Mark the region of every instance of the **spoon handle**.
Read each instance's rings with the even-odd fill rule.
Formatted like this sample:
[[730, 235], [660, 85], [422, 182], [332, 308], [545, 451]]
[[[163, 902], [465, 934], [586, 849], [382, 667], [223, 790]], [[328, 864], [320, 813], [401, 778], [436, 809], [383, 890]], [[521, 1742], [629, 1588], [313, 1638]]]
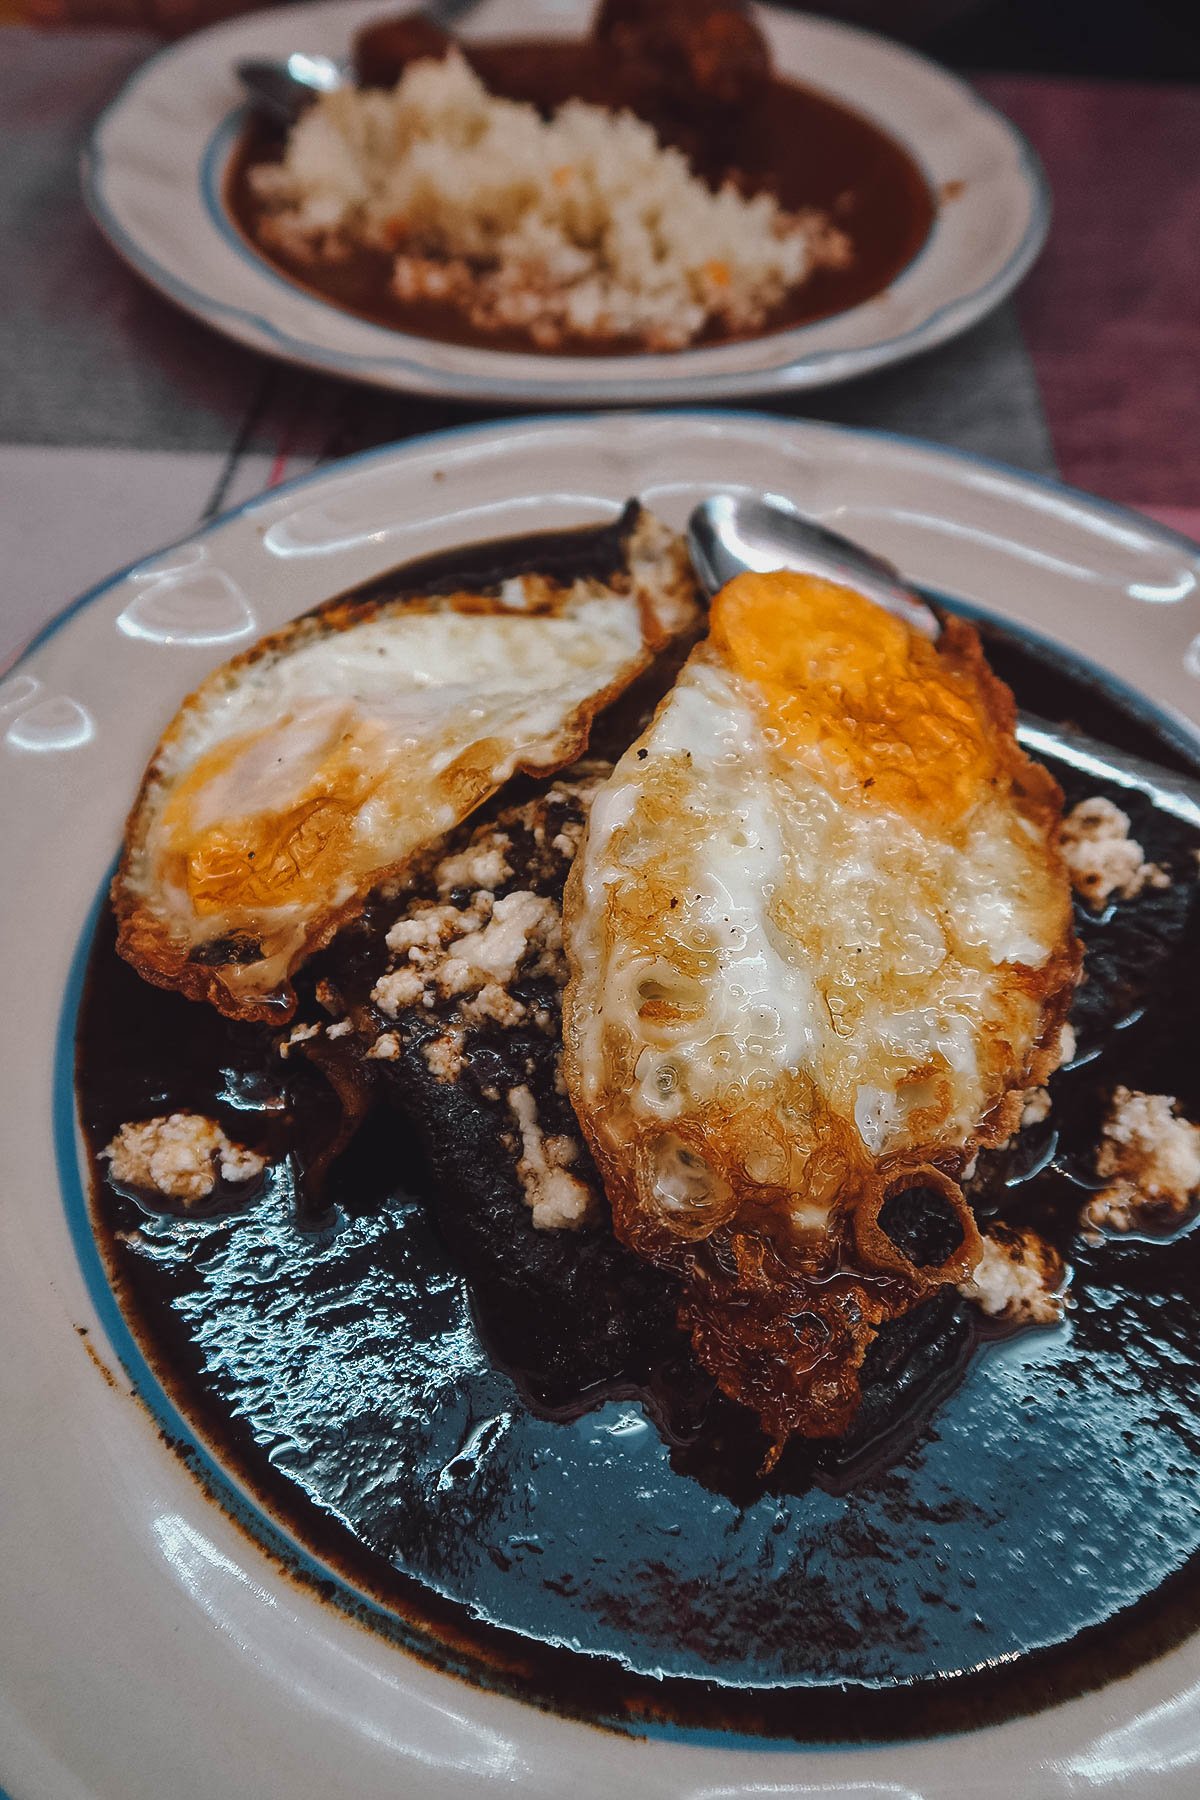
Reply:
[[1171, 771], [1139, 757], [1128, 754], [1068, 726], [1056, 725], [1023, 711], [1018, 715], [1017, 736], [1023, 747], [1037, 757], [1056, 760], [1084, 774], [1148, 797], [1157, 808], [1200, 832], [1200, 779]]
[[[863, 546], [800, 512], [791, 502], [772, 495], [717, 494], [693, 510], [688, 522], [688, 543], [694, 567], [705, 591], [712, 596], [726, 582], [744, 571], [792, 568], [840, 581], [901, 616], [925, 635], [936, 639], [941, 626], [933, 608], [907, 587], [896, 567]], [[1200, 778], [1178, 774], [1106, 744], [1070, 727], [1020, 712], [1016, 735], [1026, 750], [1150, 799], [1158, 808], [1200, 831]]]

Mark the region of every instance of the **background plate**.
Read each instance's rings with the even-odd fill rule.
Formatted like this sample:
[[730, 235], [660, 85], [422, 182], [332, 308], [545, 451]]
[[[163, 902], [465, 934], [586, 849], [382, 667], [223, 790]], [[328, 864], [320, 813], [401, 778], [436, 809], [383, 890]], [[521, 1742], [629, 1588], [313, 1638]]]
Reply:
[[[760, 9], [780, 69], [866, 113], [906, 146], [924, 170], [935, 197], [950, 182], [962, 191], [941, 209], [925, 248], [887, 290], [861, 305], [814, 324], [750, 341], [665, 355], [597, 358], [504, 353], [419, 339], [356, 319], [285, 280], [245, 246], [214, 202], [228, 145], [227, 122], [240, 104], [233, 63], [244, 56], [282, 57], [297, 49], [343, 57], [357, 28], [386, 10], [381, 0], [325, 0], [230, 21], [170, 47], [141, 68], [99, 120], [83, 158], [84, 195], [97, 223], [119, 254], [163, 293], [218, 330], [256, 349], [372, 384], [463, 399], [518, 402], [597, 403], [700, 400], [827, 385], [884, 366], [953, 337], [992, 311], [1025, 274], [1041, 247], [1049, 222], [1049, 197], [1035, 156], [1013, 126], [955, 77], [905, 48], [829, 20]], [[591, 0], [486, 0], [462, 25], [463, 37], [581, 34], [594, 11]]]
[[[54, 625], [0, 687], [7, 930], [0, 955], [9, 1022], [0, 1059], [5, 1124], [0, 1167], [0, 1406], [7, 1444], [0, 1522], [0, 1774], [17, 1800], [308, 1794], [338, 1783], [367, 1798], [400, 1792], [466, 1797], [501, 1779], [532, 1795], [746, 1796], [752, 1793], [955, 1800], [962, 1795], [1193, 1794], [1200, 1751], [1200, 1652], [1194, 1641], [1122, 1683], [1035, 1719], [956, 1739], [869, 1751], [766, 1751], [736, 1740], [638, 1743], [597, 1733], [440, 1676], [349, 1621], [291, 1579], [214, 1506], [136, 1403], [86, 1284], [57, 1195], [51, 1089], [55, 1031], [72, 954], [141, 767], [173, 705], [213, 663], [310, 604], [400, 561], [466, 540], [597, 519], [635, 491], [675, 522], [735, 469], [746, 487], [774, 489], [900, 562], [911, 576], [1031, 628], [1141, 688], [1182, 741], [1200, 746], [1200, 555], [1183, 540], [1071, 493], [908, 442], [750, 417], [689, 414], [530, 422], [469, 430], [370, 455], [279, 491], [99, 589]], [[57, 1120], [66, 1154], [74, 1150], [70, 1117]]]

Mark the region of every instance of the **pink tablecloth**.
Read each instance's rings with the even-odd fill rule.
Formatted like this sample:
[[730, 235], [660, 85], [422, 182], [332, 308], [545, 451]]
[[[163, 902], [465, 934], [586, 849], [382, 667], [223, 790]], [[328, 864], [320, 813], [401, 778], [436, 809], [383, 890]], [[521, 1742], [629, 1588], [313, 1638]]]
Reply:
[[1060, 472], [1071, 483], [1146, 511], [1194, 537], [1200, 537], [1200, 87], [1163, 84], [1106, 83], [992, 75], [978, 82], [981, 91], [1024, 130], [1043, 159], [1054, 193], [1055, 217], [1048, 247], [1018, 299], [1018, 314], [1034, 367]]

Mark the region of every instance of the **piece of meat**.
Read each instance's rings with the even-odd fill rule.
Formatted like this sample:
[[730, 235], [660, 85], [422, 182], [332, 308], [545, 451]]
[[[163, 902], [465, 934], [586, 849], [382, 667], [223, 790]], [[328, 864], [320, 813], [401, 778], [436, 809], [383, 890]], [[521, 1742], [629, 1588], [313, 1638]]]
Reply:
[[[596, 776], [557, 780], [531, 797], [452, 834], [418, 880], [340, 938], [323, 960], [319, 995], [326, 1007], [346, 1012], [354, 1031], [336, 1038], [329, 1050], [356, 1057], [386, 1103], [414, 1130], [433, 1177], [428, 1189], [430, 1211], [472, 1285], [476, 1311], [489, 1344], [535, 1404], [554, 1412], [585, 1395], [649, 1380], [658, 1364], [684, 1355], [671, 1279], [630, 1254], [613, 1236], [605, 1195], [561, 1082], [560, 993], [566, 973], [559, 936], [561, 893]], [[299, 1046], [308, 1056], [320, 1037]]]
[[446, 32], [424, 13], [415, 12], [397, 17], [383, 19], [364, 28], [354, 39], [353, 62], [358, 83], [364, 87], [393, 88], [410, 64], [420, 60], [443, 60], [454, 42]]
[[754, 105], [767, 85], [771, 70], [768, 46], [759, 26], [742, 6], [716, 0], [602, 0], [594, 26], [595, 40], [620, 59], [630, 86], [650, 115], [664, 110], [687, 122], [701, 122], [710, 115], [741, 112]]

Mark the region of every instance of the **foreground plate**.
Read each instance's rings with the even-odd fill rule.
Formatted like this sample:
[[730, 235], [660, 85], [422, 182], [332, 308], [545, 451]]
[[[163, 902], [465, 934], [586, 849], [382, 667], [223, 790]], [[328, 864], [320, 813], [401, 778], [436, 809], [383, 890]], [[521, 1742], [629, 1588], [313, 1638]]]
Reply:
[[[944, 342], [984, 317], [1012, 290], [1038, 255], [1049, 223], [1049, 198], [1037, 160], [1014, 127], [956, 78], [898, 45], [830, 21], [762, 9], [779, 69], [867, 114], [905, 145], [923, 169], [935, 197], [951, 186], [928, 243], [890, 288], [862, 305], [811, 325], [746, 342], [677, 353], [603, 359], [506, 353], [438, 343], [357, 320], [285, 279], [249, 249], [228, 221], [220, 201], [222, 176], [236, 133], [239, 96], [232, 65], [244, 56], [281, 58], [298, 49], [343, 57], [360, 25], [387, 11], [386, 0], [329, 0], [322, 4], [283, 8], [221, 25], [173, 46], [141, 68], [97, 123], [83, 160], [84, 193], [93, 216], [117, 252], [162, 292], [213, 327], [258, 350], [380, 386], [465, 399], [573, 403], [681, 401], [815, 387], [845, 380]], [[463, 26], [463, 36], [581, 35], [593, 12], [592, 0], [487, 0]]]
[[326, 1606], [214, 1505], [128, 1390], [140, 1373], [110, 1296], [83, 1272], [88, 1239], [58, 1198], [77, 1178], [69, 1082], [54, 1095], [56, 1036], [74, 950], [146, 755], [175, 703], [213, 664], [307, 606], [396, 563], [455, 543], [600, 518], [635, 491], [675, 523], [734, 470], [748, 487], [774, 489], [897, 561], [912, 576], [1104, 664], [1183, 743], [1200, 750], [1200, 553], [1180, 538], [1066, 491], [900, 440], [761, 419], [695, 414], [532, 422], [475, 429], [370, 454], [273, 494], [98, 589], [57, 622], [0, 687], [5, 933], [0, 959], [9, 1023], [0, 1060], [5, 1129], [0, 1157], [0, 1409], [5, 1431], [5, 1491], [0, 1523], [0, 1776], [17, 1800], [307, 1796], [337, 1785], [359, 1796], [471, 1796], [502, 1780], [530, 1795], [748, 1796], [753, 1793], [933, 1800], [973, 1796], [1192, 1795], [1200, 1756], [1200, 1645], [1194, 1640], [1126, 1681], [1052, 1712], [967, 1737], [884, 1749], [806, 1753], [732, 1739], [627, 1741], [527, 1708], [435, 1673]]

